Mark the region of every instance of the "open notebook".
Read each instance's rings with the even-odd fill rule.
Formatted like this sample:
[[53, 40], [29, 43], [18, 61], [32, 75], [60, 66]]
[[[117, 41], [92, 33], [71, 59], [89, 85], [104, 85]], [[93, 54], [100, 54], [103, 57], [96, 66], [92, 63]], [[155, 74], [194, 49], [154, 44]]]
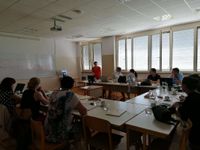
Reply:
[[106, 115], [117, 116], [121, 116], [124, 112], [125, 114], [126, 110], [118, 109], [113, 109], [108, 111], [107, 110]]

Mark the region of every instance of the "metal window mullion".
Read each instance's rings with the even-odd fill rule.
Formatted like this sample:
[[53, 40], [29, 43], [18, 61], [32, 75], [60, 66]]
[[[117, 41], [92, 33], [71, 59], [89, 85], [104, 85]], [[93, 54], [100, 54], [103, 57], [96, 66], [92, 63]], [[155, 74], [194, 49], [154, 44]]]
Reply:
[[133, 62], [134, 56], [134, 52], [133, 54], [134, 48], [133, 50], [134, 42], [133, 44], [134, 41], [132, 36], [131, 41], [131, 68], [134, 68], [134, 60]]
[[118, 55], [119, 57], [119, 44], [120, 38], [117, 43], [117, 44], [116, 48], [117, 46], [116, 53], [116, 63], [114, 67], [114, 70], [118, 65], [119, 60], [117, 59], [119, 59]]
[[160, 69], [158, 70], [162, 71], [162, 32], [160, 32], [160, 37], [159, 41], [160, 45], [159, 44], [160, 50], [160, 56], [159, 60], [161, 61], [159, 63]]
[[83, 53], [83, 46], [81, 46], [81, 63], [82, 71], [85, 70], [84, 63], [84, 59], [83, 56], [84, 58]]
[[92, 64], [94, 57], [93, 48], [93, 44], [88, 44], [88, 49], [89, 47], [88, 51], [89, 49], [89, 70], [93, 69], [92, 68]]
[[170, 52], [169, 57], [169, 63], [170, 67], [169, 65], [170, 68], [168, 69], [172, 70], [172, 65], [173, 57], [172, 59], [173, 55], [173, 33], [171, 29], [170, 28], [169, 38], [170, 50], [169, 54]]
[[125, 70], [127, 70], [127, 65], [128, 67], [127, 62], [128, 64], [127, 59], [127, 39], [129, 38], [125, 38]]
[[148, 38], [148, 69], [149, 71], [152, 66], [152, 35], [149, 35]]
[[102, 56], [102, 43], [100, 43], [100, 48], [101, 46], [100, 50], [101, 54], [101, 69], [103, 65], [102, 58], [103, 54]]
[[198, 27], [195, 27], [194, 30], [194, 51], [193, 49], [194, 54], [193, 59], [194, 57], [193, 64], [194, 62], [193, 67], [193, 71], [197, 72], [198, 69], [197, 68], [198, 66], [197, 65], [198, 59], [197, 61], [198, 57], [198, 35], [199, 37], [198, 32]]

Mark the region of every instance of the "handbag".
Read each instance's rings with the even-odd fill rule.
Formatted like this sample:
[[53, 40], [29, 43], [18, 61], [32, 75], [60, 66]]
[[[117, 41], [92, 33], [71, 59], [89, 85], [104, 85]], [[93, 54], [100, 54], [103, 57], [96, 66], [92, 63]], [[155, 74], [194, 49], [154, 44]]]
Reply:
[[170, 110], [167, 105], [161, 104], [163, 105], [157, 105], [152, 107], [152, 109], [155, 119], [162, 122], [170, 124], [175, 124], [176, 122], [176, 120], [171, 117], [172, 114]]

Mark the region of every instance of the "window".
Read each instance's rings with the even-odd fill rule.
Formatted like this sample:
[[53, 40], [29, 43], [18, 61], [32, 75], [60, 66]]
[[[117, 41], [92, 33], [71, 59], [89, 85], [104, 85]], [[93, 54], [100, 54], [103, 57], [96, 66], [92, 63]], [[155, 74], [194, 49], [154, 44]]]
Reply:
[[141, 36], [143, 37], [138, 37], [134, 38], [134, 43], [133, 58], [133, 68], [136, 70], [146, 70], [147, 72], [148, 68], [148, 36]]
[[101, 43], [90, 43], [86, 45], [83, 45], [82, 48], [82, 58], [83, 70], [91, 70], [93, 65], [93, 62], [96, 61], [97, 61], [99, 66], [103, 65], [102, 64], [101, 46]]
[[[200, 72], [200, 29], [195, 24], [193, 28], [186, 29], [182, 30], [178, 30], [174, 31], [178, 27], [172, 28], [167, 32], [165, 28], [163, 32], [157, 34], [153, 34], [156, 32], [160, 32], [160, 29], [156, 31], [149, 31], [143, 33], [148, 33], [147, 35], [139, 36], [131, 35], [134, 37], [130, 37], [130, 33], [127, 38], [118, 40], [118, 48], [117, 59], [118, 65], [127, 71], [133, 68], [137, 71], [148, 71], [149, 68], [155, 68], [159, 71], [169, 71], [173, 68], [178, 67], [182, 71], [196, 71]], [[194, 46], [197, 45], [197, 49], [196, 46]]]
[[118, 48], [118, 66], [122, 68], [124, 71], [125, 67], [125, 62], [126, 64], [125, 57], [125, 39], [119, 40], [119, 41], [118, 45], [119, 43]]
[[152, 68], [156, 68], [156, 69], [160, 70], [160, 35], [158, 34], [154, 35], [152, 35], [152, 55], [151, 60], [152, 62], [151, 66]]
[[132, 39], [127, 39], [127, 70], [130, 70], [132, 67]]
[[193, 71], [194, 53], [194, 30], [192, 29], [188, 29], [190, 30], [185, 30], [173, 32], [173, 42], [172, 65], [173, 69], [175, 67], [177, 67], [181, 70]]
[[162, 33], [162, 71], [169, 71], [170, 69], [170, 46], [169, 37], [169, 33]]
[[83, 70], [89, 70], [90, 68], [89, 56], [89, 52], [88, 45], [84, 46], [82, 48], [83, 64]]
[[99, 43], [97, 43], [93, 45], [94, 57], [94, 61], [97, 61], [99, 66], [102, 66], [102, 60], [101, 55], [102, 57], [101, 50], [101, 44]]

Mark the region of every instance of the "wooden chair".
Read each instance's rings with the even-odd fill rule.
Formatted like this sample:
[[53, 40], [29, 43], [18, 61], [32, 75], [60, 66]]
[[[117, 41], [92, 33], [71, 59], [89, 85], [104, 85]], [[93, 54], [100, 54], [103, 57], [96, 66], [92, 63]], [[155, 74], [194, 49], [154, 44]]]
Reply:
[[14, 150], [16, 147], [16, 141], [11, 137], [10, 136], [8, 132], [8, 127], [10, 123], [11, 120], [9, 112], [6, 106], [5, 106], [1, 104], [0, 105], [0, 150], [1, 148], [1, 147], [7, 150], [12, 150], [12, 149]]
[[112, 150], [119, 144], [122, 137], [122, 136], [115, 134], [112, 133], [112, 131], [110, 123], [108, 121], [104, 120], [89, 116], [84, 116], [83, 120], [84, 128], [84, 133], [86, 145], [87, 145], [87, 149], [89, 149], [92, 147], [100, 149], [103, 149]]
[[57, 143], [59, 144], [49, 143], [45, 142], [45, 135], [44, 128], [42, 124], [42, 122], [38, 121], [36, 121], [32, 119], [31, 122], [32, 137], [33, 143], [32, 141], [32, 146], [33, 150], [54, 150], [63, 149], [65, 147], [65, 143]]

